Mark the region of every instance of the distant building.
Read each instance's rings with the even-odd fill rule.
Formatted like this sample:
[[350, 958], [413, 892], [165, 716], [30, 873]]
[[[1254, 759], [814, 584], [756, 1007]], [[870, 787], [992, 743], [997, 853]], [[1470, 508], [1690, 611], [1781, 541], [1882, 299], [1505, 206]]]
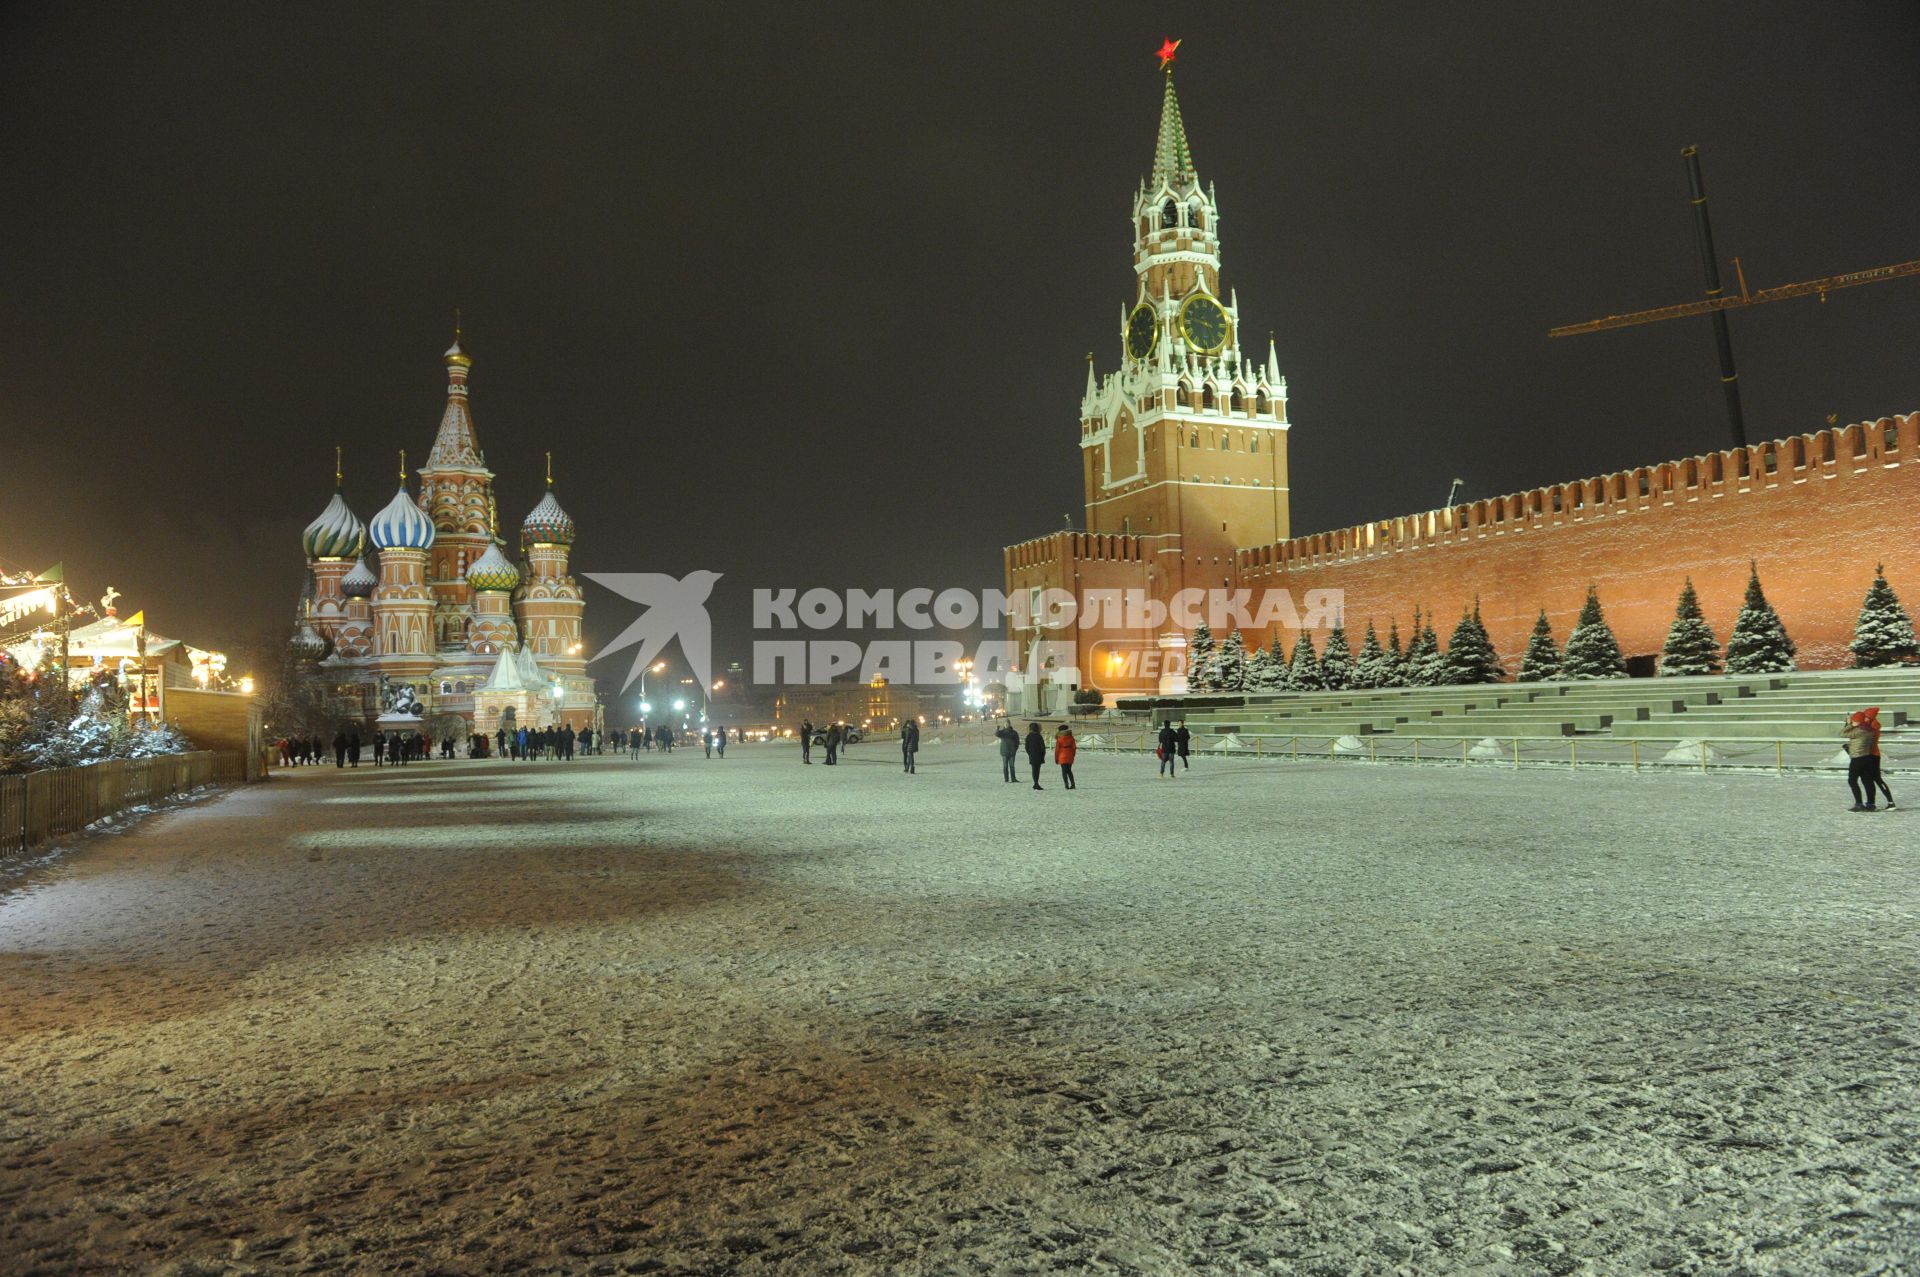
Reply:
[[[1878, 561], [1901, 588], [1920, 589], [1920, 543], [1906, 533], [1920, 496], [1920, 412], [1299, 537], [1290, 528], [1289, 393], [1272, 337], [1263, 360], [1245, 353], [1239, 299], [1221, 276], [1220, 212], [1213, 185], [1200, 182], [1170, 75], [1165, 83], [1153, 171], [1132, 199], [1134, 295], [1119, 313], [1120, 368], [1101, 377], [1090, 360], [1079, 416], [1085, 531], [1059, 531], [1004, 550], [1005, 585], [1017, 604], [1059, 590], [1081, 601], [1077, 626], [1051, 631], [1017, 620], [1008, 635], [1030, 657], [1009, 681], [1026, 710], [1059, 710], [1074, 687], [1096, 687], [1110, 696], [1181, 690], [1185, 681], [1162, 658], [1185, 651], [1186, 627], [1173, 621], [1154, 634], [1087, 605], [1101, 594], [1131, 591], [1170, 607], [1183, 592], [1284, 590], [1302, 608], [1313, 591], [1339, 591], [1353, 648], [1370, 619], [1381, 635], [1420, 608], [1444, 637], [1476, 601], [1501, 658], [1514, 670], [1541, 608], [1564, 642], [1591, 582], [1634, 672], [1651, 673], [1687, 576], [1723, 643], [1740, 608], [1751, 558], [1807, 669], [1846, 665], [1853, 621]], [[1295, 638], [1290, 622], [1245, 627], [1248, 645]], [[1042, 668], [1041, 639], [1070, 644], [1073, 655]], [[1361, 446], [1367, 464], [1393, 465], [1391, 446]], [[1308, 622], [1320, 644], [1330, 625]]]
[[371, 721], [397, 692], [411, 692], [427, 718], [456, 714], [477, 731], [490, 733], [508, 719], [522, 726], [593, 725], [598, 703], [581, 641], [584, 595], [568, 568], [576, 528], [551, 489], [522, 521], [514, 553], [500, 533], [492, 480], [474, 429], [467, 384], [471, 363], [457, 336], [444, 358], [448, 374], [447, 405], [415, 494], [402, 471], [397, 492], [366, 525], [349, 510], [336, 472], [336, 492], [302, 537], [311, 576], [295, 650], [315, 660], [334, 681], [340, 711]]
[[868, 682], [840, 682], [782, 687], [774, 694], [774, 723], [778, 729], [797, 728], [804, 720], [820, 725], [838, 722], [881, 729], [892, 727], [909, 718], [932, 719], [956, 713], [956, 688], [896, 685], [881, 677]]

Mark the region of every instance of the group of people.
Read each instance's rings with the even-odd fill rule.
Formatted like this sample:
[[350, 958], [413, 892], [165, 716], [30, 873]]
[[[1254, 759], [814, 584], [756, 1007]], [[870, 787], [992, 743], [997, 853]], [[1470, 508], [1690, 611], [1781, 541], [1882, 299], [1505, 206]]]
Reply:
[[596, 737], [591, 727], [583, 727], [576, 733], [571, 725], [563, 724], [558, 727], [533, 728], [519, 727], [510, 732], [504, 726], [496, 730], [494, 737], [499, 757], [520, 760], [546, 758], [558, 760], [572, 760], [577, 752], [588, 755], [594, 751]]
[[[338, 731], [330, 745], [321, 737], [287, 737], [280, 739], [277, 746], [282, 767], [323, 764], [330, 755], [337, 768], [359, 767], [366, 745], [357, 727]], [[376, 732], [370, 738], [372, 761], [375, 767], [428, 758], [431, 746], [427, 738], [419, 732]], [[443, 744], [443, 757], [453, 758], [454, 741], [450, 736]]]
[[[1024, 739], [1008, 720], [1004, 720], [994, 734], [998, 741], [1004, 781], [1014, 783], [1018, 781], [1017, 759], [1023, 748], [1031, 771], [1031, 787], [1035, 790], [1043, 789], [1040, 780], [1048, 752], [1048, 743], [1038, 722], [1031, 722]], [[1068, 790], [1076, 788], [1073, 766], [1077, 755], [1077, 740], [1069, 724], [1063, 722], [1056, 728], [1052, 744], [1053, 761], [1060, 767], [1062, 787]]]
[[1896, 805], [1881, 771], [1879, 707], [1875, 706], [1851, 714], [1842, 734], [1848, 759], [1848, 784], [1854, 800], [1852, 811], [1876, 811], [1880, 808], [1876, 800], [1884, 796], [1884, 809], [1893, 810]]
[[[825, 765], [837, 765], [839, 753], [850, 743], [852, 736], [849, 728], [839, 722], [828, 726], [822, 735], [821, 743], [825, 754], [823, 761]], [[803, 764], [811, 764], [811, 754], [817, 730], [808, 718], [803, 721], [799, 734]], [[917, 730], [916, 726], [916, 746], [917, 750]]]

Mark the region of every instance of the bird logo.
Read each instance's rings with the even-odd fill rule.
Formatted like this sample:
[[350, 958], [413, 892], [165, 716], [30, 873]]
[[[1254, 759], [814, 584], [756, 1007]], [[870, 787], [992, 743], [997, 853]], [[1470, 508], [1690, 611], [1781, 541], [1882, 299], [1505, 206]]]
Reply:
[[669, 642], [678, 639], [683, 656], [703, 689], [711, 691], [711, 622], [705, 605], [722, 574], [698, 569], [681, 579], [665, 573], [586, 573], [586, 578], [629, 600], [643, 605], [647, 610], [592, 659], [596, 661], [632, 644], [639, 645], [623, 690], [638, 680], [648, 664]]

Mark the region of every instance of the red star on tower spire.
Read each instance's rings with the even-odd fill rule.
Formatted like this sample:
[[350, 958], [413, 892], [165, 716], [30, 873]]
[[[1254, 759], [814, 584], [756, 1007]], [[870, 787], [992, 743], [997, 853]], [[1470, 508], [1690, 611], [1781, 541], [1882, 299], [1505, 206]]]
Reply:
[[1182, 41], [1169, 38], [1164, 41], [1158, 52], [1162, 70], [1168, 70], [1175, 59], [1177, 50]]

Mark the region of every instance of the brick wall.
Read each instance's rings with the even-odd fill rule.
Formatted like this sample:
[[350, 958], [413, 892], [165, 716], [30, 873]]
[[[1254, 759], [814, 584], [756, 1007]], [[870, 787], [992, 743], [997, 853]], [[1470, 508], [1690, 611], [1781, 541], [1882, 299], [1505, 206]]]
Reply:
[[1355, 648], [1370, 616], [1384, 637], [1389, 619], [1399, 619], [1404, 639], [1414, 606], [1432, 613], [1443, 644], [1462, 611], [1478, 597], [1483, 618], [1508, 669], [1516, 668], [1538, 610], [1544, 606], [1563, 644], [1591, 583], [1597, 586], [1609, 622], [1628, 657], [1660, 652], [1684, 578], [1692, 576], [1705, 614], [1724, 645], [1739, 610], [1751, 558], [1807, 669], [1846, 666], [1854, 621], [1876, 564], [1884, 561], [1891, 584], [1912, 604], [1920, 603], [1920, 539], [1913, 534], [1920, 509], [1920, 412], [1734, 451], [1708, 455], [1243, 550], [1236, 557], [1241, 587], [1287, 587], [1298, 601], [1306, 589], [1344, 590], [1347, 624]]

